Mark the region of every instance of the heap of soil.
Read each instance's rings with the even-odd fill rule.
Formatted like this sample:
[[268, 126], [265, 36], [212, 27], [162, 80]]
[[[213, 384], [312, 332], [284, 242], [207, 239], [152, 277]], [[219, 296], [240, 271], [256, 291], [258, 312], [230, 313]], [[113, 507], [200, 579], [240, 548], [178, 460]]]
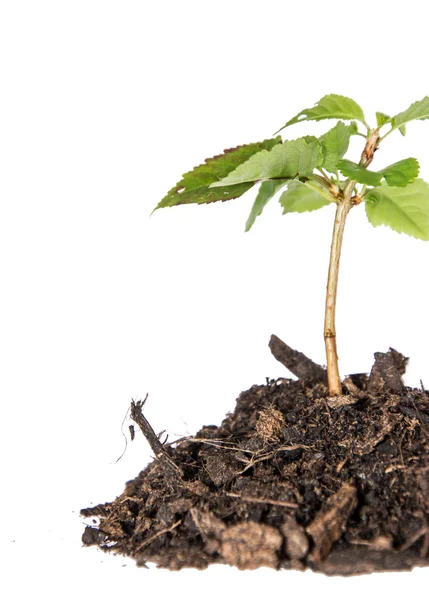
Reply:
[[171, 569], [190, 567], [202, 569], [214, 563], [233, 565], [241, 569], [253, 569], [261, 566], [304, 570], [308, 568], [328, 574], [346, 575], [391, 570], [403, 570], [429, 565], [429, 396], [425, 390], [406, 388], [402, 381], [407, 359], [393, 349], [386, 353], [378, 353], [371, 374], [351, 375], [343, 383], [343, 396], [329, 398], [324, 369], [273, 336], [269, 344], [273, 354], [301, 379], [267, 380], [266, 385], [256, 385], [239, 396], [235, 409], [220, 426], [205, 426], [193, 437], [162, 445], [143, 415], [143, 402], [132, 402], [130, 414], [146, 436], [156, 457], [135, 479], [127, 483], [124, 492], [112, 502], [84, 509], [81, 515], [94, 518], [83, 534], [84, 544], [132, 557], [140, 567], [149, 562]]

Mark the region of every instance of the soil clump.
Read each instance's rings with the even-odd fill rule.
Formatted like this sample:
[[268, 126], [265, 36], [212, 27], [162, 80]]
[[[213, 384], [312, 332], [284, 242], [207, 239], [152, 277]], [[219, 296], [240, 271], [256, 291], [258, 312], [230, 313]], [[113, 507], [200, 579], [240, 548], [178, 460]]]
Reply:
[[280, 569], [310, 569], [332, 575], [350, 575], [390, 570], [408, 570], [416, 566], [429, 566], [429, 393], [423, 389], [408, 389], [401, 380], [408, 360], [392, 348], [386, 353], [376, 353], [372, 373], [351, 375], [343, 381], [343, 396], [329, 398], [324, 369], [274, 336], [269, 344], [274, 356], [300, 378], [269, 380], [240, 394], [234, 411], [218, 426], [205, 426], [194, 436], [163, 445], [142, 413], [144, 402], [131, 402], [131, 416], [150, 444], [155, 458], [136, 478], [126, 484], [124, 492], [112, 502], [83, 509], [80, 514], [92, 520], [83, 533], [83, 543], [134, 558], [140, 567], [150, 563], [169, 569], [188, 567], [203, 569], [214, 563], [233, 565], [241, 569], [253, 569], [264, 566]]

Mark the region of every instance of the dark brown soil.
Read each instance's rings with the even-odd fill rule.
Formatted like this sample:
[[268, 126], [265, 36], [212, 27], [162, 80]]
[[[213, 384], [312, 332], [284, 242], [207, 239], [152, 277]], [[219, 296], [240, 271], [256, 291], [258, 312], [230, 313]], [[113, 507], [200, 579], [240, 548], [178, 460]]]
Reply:
[[326, 385], [326, 372], [273, 336], [270, 345], [273, 355], [301, 377], [298, 381], [283, 379], [267, 381], [266, 385], [256, 385], [239, 396], [235, 410], [218, 426], [205, 426], [193, 437], [162, 445], [143, 415], [143, 402], [132, 403], [131, 415], [150, 443], [156, 458], [134, 480], [127, 483], [124, 492], [112, 502], [81, 510], [82, 516], [93, 517], [92, 525], [85, 528], [83, 543], [132, 557], [141, 567], [149, 561], [170, 569], [189, 567], [202, 569], [214, 563], [233, 565], [241, 569], [253, 569], [261, 566], [302, 570], [309, 568], [329, 574], [347, 575], [389, 570], [408, 570], [415, 566], [429, 566], [429, 392], [406, 388], [402, 381], [407, 359], [394, 350], [377, 354], [371, 374], [350, 375], [343, 383], [343, 396], [330, 399]]

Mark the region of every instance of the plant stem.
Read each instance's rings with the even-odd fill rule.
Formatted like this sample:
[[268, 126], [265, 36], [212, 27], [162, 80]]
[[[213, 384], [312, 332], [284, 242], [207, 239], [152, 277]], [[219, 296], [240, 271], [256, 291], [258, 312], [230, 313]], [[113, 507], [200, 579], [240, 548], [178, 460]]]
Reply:
[[[342, 197], [338, 199], [332, 238], [326, 297], [325, 311], [324, 334], [327, 362], [327, 371], [330, 396], [337, 396], [342, 394], [341, 379], [339, 373], [336, 340], [335, 317], [339, 268], [344, 229], [347, 216], [350, 210], [354, 206], [353, 197], [356, 181], [349, 180], [345, 185]], [[368, 135], [367, 141], [361, 156], [360, 165], [366, 167], [371, 163], [380, 141], [378, 128]]]
[[324, 196], [327, 200], [331, 202], [335, 202], [335, 197], [329, 192], [322, 188], [313, 185], [311, 181], [307, 181], [303, 184], [306, 186], [310, 189], [317, 191], [319, 193]]
[[330, 178], [326, 172], [323, 168], [318, 168], [319, 171], [322, 175], [326, 182], [330, 185], [332, 183]]
[[335, 319], [338, 277], [341, 251], [344, 229], [347, 215], [353, 205], [349, 199], [338, 203], [335, 218], [332, 239], [328, 276], [325, 311], [324, 334], [327, 362], [327, 367], [329, 391], [331, 396], [336, 396], [341, 395], [342, 391], [341, 382], [338, 366], [338, 359], [336, 341]]

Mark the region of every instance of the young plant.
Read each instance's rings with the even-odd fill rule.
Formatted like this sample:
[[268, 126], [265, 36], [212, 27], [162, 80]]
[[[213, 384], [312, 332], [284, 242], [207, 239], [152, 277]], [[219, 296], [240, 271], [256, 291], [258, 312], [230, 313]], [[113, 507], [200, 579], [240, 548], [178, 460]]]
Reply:
[[[374, 154], [386, 137], [396, 130], [405, 136], [407, 123], [414, 120], [429, 119], [429, 95], [393, 117], [380, 112], [376, 112], [376, 128], [369, 125], [360, 106], [353, 99], [332, 94], [323, 97], [314, 107], [305, 109], [287, 122], [275, 135], [287, 127], [303, 121], [339, 120], [334, 127], [319, 137], [309, 136], [283, 141], [280, 136], [226, 150], [222, 154], [209, 159], [184, 175], [181, 181], [161, 200], [155, 209], [185, 204], [203, 204], [234, 199], [241, 196], [256, 184], [260, 183], [257, 195], [246, 223], [245, 231], [249, 231], [269, 200], [284, 189], [279, 198], [284, 213], [312, 211], [332, 203], [336, 205], [328, 274], [325, 309], [324, 332], [329, 388], [331, 396], [342, 395], [337, 356], [335, 318], [338, 277], [343, 234], [347, 215], [352, 208], [364, 203], [368, 220], [373, 226], [386, 225], [399, 233], [405, 233], [418, 239], [429, 241], [429, 185], [419, 177], [419, 162], [414, 158], [406, 158], [377, 171], [369, 170]], [[345, 158], [351, 136], [362, 136], [365, 141], [359, 163]]]

